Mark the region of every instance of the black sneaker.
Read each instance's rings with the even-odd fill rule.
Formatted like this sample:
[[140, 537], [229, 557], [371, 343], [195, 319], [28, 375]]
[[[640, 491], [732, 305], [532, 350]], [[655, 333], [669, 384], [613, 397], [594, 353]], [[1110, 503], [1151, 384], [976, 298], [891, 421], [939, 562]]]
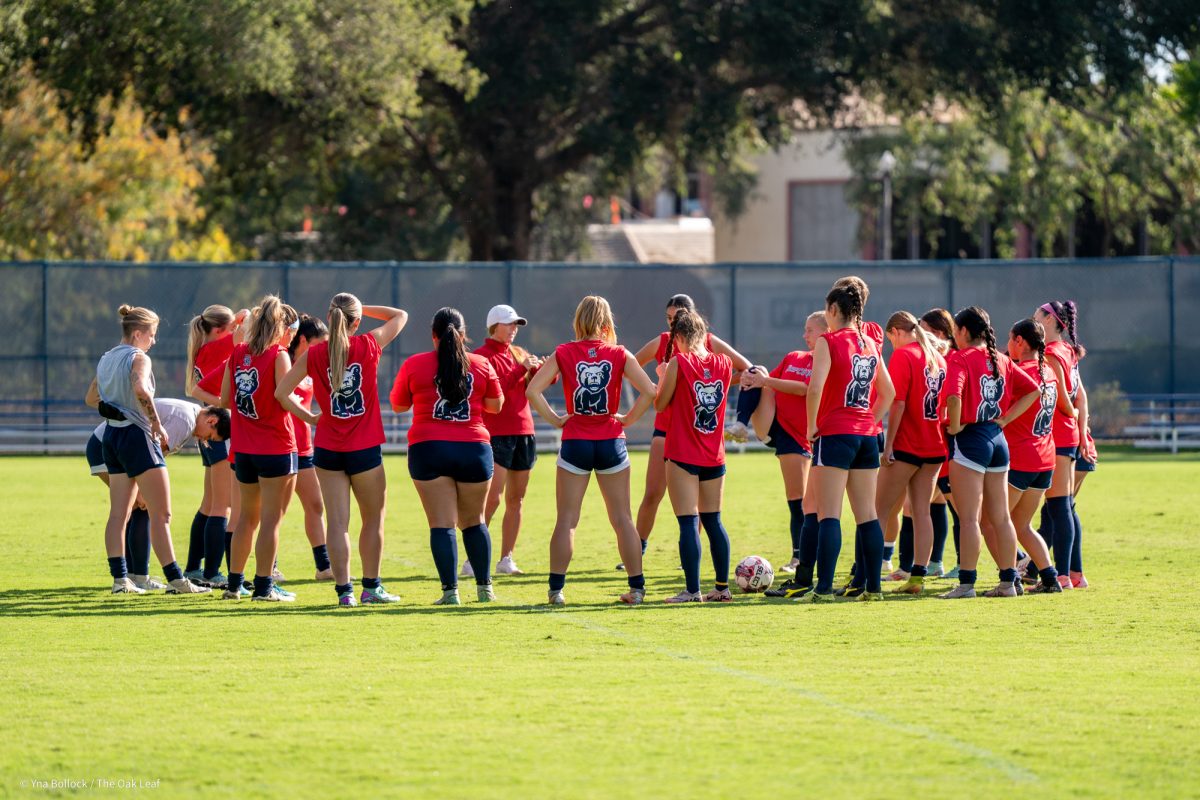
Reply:
[[766, 590], [763, 594], [770, 597], [776, 597], [788, 599], [795, 599], [813, 590], [813, 584], [802, 584], [801, 582], [790, 579], [783, 582], [779, 587]]
[[839, 597], [850, 598], [857, 598], [865, 592], [865, 587], [859, 587], [852, 584], [847, 584], [836, 592], [835, 595]]
[[1027, 594], [1058, 593], [1062, 593], [1062, 588], [1056, 580], [1053, 584], [1047, 584], [1041, 581], [1035, 586], [1027, 590]]

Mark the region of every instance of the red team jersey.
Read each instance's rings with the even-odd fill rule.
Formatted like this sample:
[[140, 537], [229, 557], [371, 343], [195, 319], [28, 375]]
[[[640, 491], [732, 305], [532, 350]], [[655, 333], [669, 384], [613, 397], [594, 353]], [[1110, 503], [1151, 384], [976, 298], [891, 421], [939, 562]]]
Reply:
[[[806, 449], [811, 449], [811, 444], [808, 439], [806, 396], [789, 394], [776, 391], [775, 396], [776, 409], [775, 420], [796, 442]], [[794, 351], [787, 354], [769, 376], [774, 378], [799, 382], [807, 385], [811, 381], [813, 357], [810, 351]]]
[[233, 347], [233, 337], [231, 333], [218, 339], [203, 344], [198, 350], [193, 363], [193, 376], [198, 383], [211, 373], [216, 372], [218, 384], [216, 391], [210, 392], [219, 396], [220, 390], [220, 377], [231, 355]]
[[381, 349], [375, 337], [369, 334], [360, 334], [350, 337], [343, 375], [340, 379], [336, 393], [332, 391], [329, 370], [328, 341], [319, 342], [311, 346], [307, 353], [307, 373], [313, 380], [314, 396], [322, 412], [315, 430], [314, 447], [340, 452], [350, 452], [379, 446], [385, 441], [377, 389], [378, 371]]
[[724, 438], [724, 420], [729, 387], [732, 376], [732, 361], [727, 355], [710, 353], [702, 357], [695, 354], [678, 353], [672, 358], [678, 365], [677, 381], [670, 405], [670, 427], [667, 431], [664, 455], [668, 459], [696, 466], [713, 467], [723, 464], [725, 459]]
[[398, 373], [390, 393], [390, 400], [393, 405], [412, 407], [412, 423], [407, 434], [408, 443], [412, 445], [427, 441], [490, 442], [491, 437], [483, 420], [484, 415], [483, 404], [484, 398], [498, 398], [503, 396], [501, 385], [488, 359], [480, 355], [469, 354], [468, 395], [463, 401], [455, 405], [449, 405], [442, 397], [436, 386], [437, 352], [430, 351], [412, 356], [405, 361]]
[[[1047, 362], [1052, 358], [1061, 366], [1066, 383], [1065, 389], [1069, 398], [1073, 403], [1078, 392], [1079, 379], [1078, 362], [1074, 349], [1069, 343], [1061, 340], [1047, 344], [1045, 353]], [[1054, 414], [1053, 430], [1054, 447], [1071, 447], [1078, 446], [1080, 440], [1077, 419], [1059, 411]]]
[[1006, 355], [997, 353], [997, 365], [998, 377], [994, 378], [985, 347], [981, 345], [957, 351], [959, 356], [949, 361], [942, 403], [951, 396], [960, 396], [962, 405], [961, 424], [993, 421], [1006, 413], [1015, 400], [1038, 388], [1038, 384], [1024, 371], [1016, 367]]
[[[311, 456], [314, 451], [311, 432], [308, 423], [293, 415], [292, 423], [295, 435], [297, 452], [299, 456]], [[300, 405], [307, 410], [311, 410], [312, 401], [314, 392], [312, 378], [306, 375], [304, 379], [299, 383], [293, 393], [300, 401]]]
[[618, 413], [623, 375], [628, 352], [623, 346], [607, 344], [599, 340], [582, 340], [561, 344], [555, 350], [555, 358], [562, 375], [567, 412], [570, 416], [562, 430], [562, 439], [603, 440], [625, 437], [624, 427], [612, 416]]
[[[667, 352], [670, 335], [669, 331], [660, 333], [654, 359], [659, 364], [667, 364]], [[668, 433], [670, 422], [671, 408], [670, 406], [664, 411], [656, 413], [654, 421], [654, 429]], [[706, 333], [705, 342], [705, 348], [712, 353], [712, 333]]]
[[489, 338], [473, 352], [487, 359], [493, 367], [504, 395], [504, 401], [501, 411], [496, 414], [487, 414], [482, 418], [491, 436], [533, 435], [535, 431], [531, 410], [525, 392], [527, 387], [526, 368], [515, 358], [508, 344]]
[[905, 402], [905, 409], [893, 445], [895, 450], [906, 452], [923, 458], [944, 457], [947, 451], [939, 409], [939, 399], [946, 376], [946, 368], [936, 363], [927, 364], [925, 355], [918, 343], [913, 342], [895, 350], [888, 364], [888, 371], [896, 391], [896, 400]]
[[[1055, 447], [1052, 435], [1052, 421], [1054, 416], [1058, 390], [1057, 381], [1053, 372], [1047, 365], [1042, 374], [1044, 385], [1039, 402], [1035, 402], [1029, 409], [1004, 429], [1004, 434], [1010, 450], [1010, 468], [1017, 471], [1030, 472], [1045, 472], [1053, 469], [1055, 464]], [[1029, 376], [1036, 383], [1038, 379], [1038, 360], [1034, 358], [1017, 363], [1017, 368]]]
[[293, 430], [292, 417], [275, 398], [275, 361], [278, 354], [287, 350], [280, 345], [273, 345], [260, 355], [254, 355], [246, 343], [234, 347], [228, 364], [233, 400], [232, 419], [232, 436], [236, 441], [237, 452], [249, 455], [271, 455], [290, 454], [296, 450], [296, 441]]
[[819, 435], [876, 435], [878, 431], [871, 409], [876, 396], [875, 383], [878, 369], [882, 366], [878, 348], [870, 337], [863, 337], [861, 348], [858, 332], [852, 327], [822, 334], [830, 350], [831, 366], [821, 395], [817, 418], [817, 426]]

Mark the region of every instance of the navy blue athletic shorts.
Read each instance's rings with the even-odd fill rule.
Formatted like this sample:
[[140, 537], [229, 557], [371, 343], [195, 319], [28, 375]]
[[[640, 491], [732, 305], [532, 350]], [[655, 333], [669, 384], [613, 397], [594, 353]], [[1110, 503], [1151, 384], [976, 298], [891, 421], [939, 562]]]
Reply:
[[691, 475], [698, 477], [701, 482], [711, 480], [722, 477], [726, 474], [726, 468], [724, 464], [713, 466], [703, 466], [695, 465], [672, 459], [671, 462], [675, 464]]
[[557, 462], [557, 466], [569, 472], [580, 475], [586, 475], [593, 471], [600, 474], [614, 474], [630, 467], [625, 438], [593, 440], [580, 439], [564, 440], [561, 445]]
[[1037, 472], [1009, 470], [1008, 477], [1008, 482], [1010, 486], [1020, 491], [1032, 490], [1046, 490], [1050, 488], [1052, 481], [1053, 470]]
[[893, 455], [895, 460], [901, 462], [920, 467], [920, 466], [932, 464], [941, 464], [947, 459], [943, 456], [930, 457], [920, 456], [905, 451], [893, 449]]
[[435, 440], [409, 445], [407, 460], [409, 473], [413, 480], [424, 481], [447, 477], [461, 483], [478, 483], [488, 481], [493, 476], [493, 453], [490, 445], [485, 442], [464, 442]]
[[319, 447], [314, 447], [313, 462], [316, 468], [331, 471], [344, 472], [349, 475], [353, 475], [368, 471], [382, 465], [382, 453], [380, 445], [359, 450], [347, 451], [341, 451], [331, 450]]
[[103, 441], [103, 450], [105, 465], [109, 474], [127, 474], [131, 479], [153, 468], [165, 467], [165, 462], [159, 443], [135, 424], [124, 427], [115, 427], [108, 425], [105, 430]]
[[796, 454], [812, 458], [812, 452], [801, 444], [779, 424], [777, 420], [773, 420], [768, 435], [767, 446], [775, 450], [777, 456]]
[[90, 474], [94, 475], [107, 474], [108, 470], [105, 464], [103, 450], [103, 443], [94, 433], [90, 435], [85, 448], [85, 455], [90, 468]]
[[264, 455], [239, 453], [235, 453], [235, 474], [239, 483], [250, 484], [258, 483], [260, 478], [277, 478], [295, 474], [298, 470], [296, 453]]
[[878, 437], [874, 435], [833, 434], [820, 436], [814, 443], [813, 452], [813, 466], [832, 467], [845, 470], [856, 469], [878, 469], [880, 465], [880, 457]]
[[202, 441], [198, 444], [203, 467], [211, 467], [224, 461], [228, 458], [228, 447], [226, 441], [212, 441], [210, 442]]
[[963, 466], [980, 473], [1005, 472], [1009, 467], [1009, 449], [1001, 428], [994, 420], [988, 422], [967, 424], [961, 432], [952, 437], [954, 444], [953, 460]]

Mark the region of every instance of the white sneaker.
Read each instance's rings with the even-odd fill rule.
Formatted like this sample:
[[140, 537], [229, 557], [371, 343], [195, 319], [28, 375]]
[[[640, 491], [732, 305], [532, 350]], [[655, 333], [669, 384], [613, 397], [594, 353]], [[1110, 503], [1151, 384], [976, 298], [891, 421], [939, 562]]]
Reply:
[[972, 598], [976, 597], [974, 585], [960, 583], [950, 590], [938, 596], [942, 599], [959, 599]]
[[704, 602], [732, 602], [733, 598], [729, 588], [721, 589], [715, 588], [704, 596]]
[[780, 572], [787, 574], [794, 574], [800, 562], [798, 558], [792, 558], [788, 563], [780, 567]]
[[563, 589], [558, 590], [548, 590], [548, 604], [562, 606], [560, 605], [565, 605], [565, 599]]
[[272, 569], [271, 577], [273, 581], [282, 581], [287, 580], [283, 574], [276, 565]]
[[631, 588], [630, 590], [619, 597], [620, 602], [630, 606], [643, 604], [645, 596], [645, 589]]
[[934, 578], [939, 578], [944, 576], [945, 572], [944, 567], [942, 562], [933, 562], [931, 561], [927, 567], [927, 577]]
[[694, 593], [685, 590], [676, 595], [665, 599], [664, 602], [671, 604], [694, 603], [700, 603], [704, 602], [704, 597], [702, 593], [698, 591]]
[[881, 570], [881, 574], [885, 574], [884, 575], [892, 573], [894, 570], [891, 560], [886, 560], [882, 562]]
[[477, 585], [477, 598], [479, 602], [493, 602], [497, 600], [491, 583], [484, 585]]
[[475, 574], [469, 560], [465, 560], [460, 571], [460, 577], [469, 578], [473, 578]]
[[898, 569], [893, 571], [882, 579], [885, 581], [900, 582], [907, 581], [911, 576], [910, 572]]
[[314, 576], [314, 580], [318, 582], [326, 582], [335, 580], [331, 568], [326, 569], [315, 572]]
[[735, 421], [725, 429], [724, 436], [727, 441], [731, 441], [739, 443], [744, 443], [748, 441], [750, 433], [746, 425], [739, 421]]
[[524, 574], [515, 563], [511, 555], [504, 557], [498, 561], [495, 570], [497, 574], [512, 575], [520, 575]]
[[144, 591], [152, 591], [165, 589], [168, 587], [159, 578], [146, 575], [140, 575], [130, 574], [128, 577], [136, 586]]
[[170, 581], [169, 585], [166, 589], [166, 594], [176, 595], [187, 594], [200, 594], [209, 593], [212, 591], [210, 587], [197, 585], [185, 577]]
[[284, 591], [273, 585], [267, 595], [261, 595], [255, 594], [250, 597], [251, 601], [278, 602], [294, 602], [296, 598], [295, 594]]
[[112, 591], [113, 594], [146, 594], [145, 590], [137, 586], [133, 581], [127, 577], [120, 579], [115, 579], [113, 584]]
[[434, 605], [459, 605], [461, 603], [457, 587], [454, 589], [444, 590], [442, 597], [435, 601], [434, 600]]

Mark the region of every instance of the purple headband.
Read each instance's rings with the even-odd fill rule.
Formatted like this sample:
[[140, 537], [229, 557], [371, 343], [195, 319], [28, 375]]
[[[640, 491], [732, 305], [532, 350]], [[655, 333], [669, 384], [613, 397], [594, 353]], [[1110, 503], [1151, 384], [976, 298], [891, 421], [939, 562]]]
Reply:
[[1064, 330], [1068, 327], [1062, 319], [1055, 311], [1051, 304], [1047, 303], [1040, 306], [1040, 309], [1053, 316]]

